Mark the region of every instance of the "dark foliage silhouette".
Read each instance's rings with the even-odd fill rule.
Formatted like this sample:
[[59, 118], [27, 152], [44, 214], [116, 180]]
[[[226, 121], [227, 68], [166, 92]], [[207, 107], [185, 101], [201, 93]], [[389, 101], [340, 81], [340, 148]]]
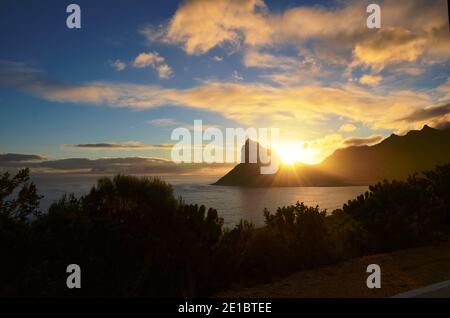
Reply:
[[440, 239], [448, 233], [450, 224], [449, 219], [450, 207], [449, 192], [450, 165], [437, 167], [434, 171], [425, 172], [421, 175], [410, 176], [406, 181], [385, 181], [369, 187], [369, 191], [344, 205], [343, 212], [353, 218], [367, 233], [367, 247], [370, 252], [387, 251], [421, 245]]
[[[450, 164], [423, 173], [413, 175], [404, 181], [384, 181], [370, 187], [368, 191], [330, 214], [318, 207], [309, 207], [299, 202], [295, 205], [279, 208], [274, 213], [264, 210], [266, 226], [257, 229], [248, 221], [242, 221], [232, 229], [224, 228], [216, 210], [188, 204], [175, 197], [171, 186], [157, 178], [140, 178], [122, 175], [100, 179], [87, 195], [77, 198], [72, 195], [66, 195], [52, 205], [46, 213], [39, 213], [39, 197], [35, 186], [29, 182], [29, 170], [22, 170], [15, 176], [6, 173], [0, 176], [0, 253], [3, 257], [0, 263], [0, 295], [7, 296], [208, 296], [225, 289], [274, 280], [295, 271], [321, 266], [352, 257], [435, 243], [447, 239], [450, 229]], [[73, 263], [82, 267], [82, 289], [71, 290], [66, 287], [66, 266]]]

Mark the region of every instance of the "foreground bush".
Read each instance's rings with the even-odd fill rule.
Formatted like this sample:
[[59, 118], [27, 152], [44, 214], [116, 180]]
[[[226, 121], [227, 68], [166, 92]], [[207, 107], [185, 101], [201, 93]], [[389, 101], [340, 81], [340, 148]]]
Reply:
[[406, 181], [385, 181], [369, 187], [369, 191], [344, 205], [342, 211], [351, 217], [366, 231], [367, 237], [366, 248], [368, 252], [382, 252], [428, 244], [447, 236], [450, 224], [449, 220], [450, 206], [449, 194], [450, 165], [438, 167], [433, 171], [426, 172], [421, 175], [410, 176]]
[[[88, 195], [78, 199], [73, 196], [65, 196], [51, 206], [47, 213], [30, 222], [1, 213], [0, 232], [2, 236], [2, 255], [8, 255], [11, 262], [2, 262], [2, 274], [7, 271], [20, 272], [17, 276], [23, 278], [1, 285], [1, 293], [9, 295], [61, 295], [152, 296], [189, 296], [208, 293], [208, 280], [212, 270], [208, 265], [222, 233], [222, 221], [215, 210], [195, 205], [187, 205], [175, 199], [171, 186], [158, 179], [142, 179], [119, 175], [113, 179], [101, 178]], [[73, 263], [80, 265], [83, 270], [83, 288], [74, 291], [66, 288], [66, 266]], [[12, 267], [18, 262], [22, 263], [18, 270]]]
[[[77, 198], [72, 195], [63, 197], [52, 205], [47, 213], [40, 213], [36, 187], [29, 180], [27, 169], [14, 176], [3, 174], [0, 180], [0, 296], [206, 296], [230, 287], [269, 281], [295, 271], [321, 266], [356, 256], [433, 243], [447, 238], [450, 228], [450, 164], [419, 175], [414, 175], [404, 182], [386, 181], [373, 186], [365, 193], [329, 215], [318, 207], [309, 207], [301, 203], [291, 206], [279, 208], [274, 212], [264, 211], [266, 227], [255, 229], [252, 224], [242, 220], [234, 229], [224, 229], [216, 210], [187, 204], [175, 197], [171, 186], [160, 180], [119, 175], [111, 179], [102, 177], [87, 195]], [[66, 266], [73, 263], [82, 266], [82, 288], [77, 290], [66, 289]]]

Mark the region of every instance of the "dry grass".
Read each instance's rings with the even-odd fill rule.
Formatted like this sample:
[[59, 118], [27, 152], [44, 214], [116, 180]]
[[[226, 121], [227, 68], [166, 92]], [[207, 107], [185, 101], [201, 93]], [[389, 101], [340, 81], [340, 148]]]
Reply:
[[[450, 279], [450, 244], [410, 249], [358, 258], [343, 262], [339, 264], [314, 270], [299, 272], [277, 282], [238, 290], [234, 290], [220, 293], [217, 297], [241, 297], [248, 298], [252, 297], [259, 298], [268, 297], [272, 298], [283, 297], [291, 298], [364, 297], [389, 297], [407, 291]], [[367, 289], [366, 284], [367, 275], [366, 270], [368, 264], [379, 264], [381, 268], [381, 279], [382, 285], [380, 289]]]

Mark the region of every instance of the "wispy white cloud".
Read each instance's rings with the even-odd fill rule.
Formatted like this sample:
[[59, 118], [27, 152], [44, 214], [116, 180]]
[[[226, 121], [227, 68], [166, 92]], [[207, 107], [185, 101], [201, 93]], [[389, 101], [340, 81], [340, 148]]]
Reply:
[[236, 82], [243, 81], [244, 79], [242, 75], [236, 70], [234, 70], [232, 76], [232, 80]]
[[[182, 127], [187, 129], [193, 131], [197, 128], [198, 130], [198, 127], [196, 127], [191, 123], [182, 122], [172, 118], [156, 118], [154, 119], [148, 120], [147, 123], [153, 126], [169, 128]], [[209, 128], [218, 128], [221, 126], [217, 125], [211, 125], [202, 123], [202, 127], [201, 128], [203, 131]]]
[[181, 125], [182, 123], [172, 118], [156, 118], [147, 121], [148, 124], [161, 127], [171, 127]]
[[122, 71], [126, 69], [127, 65], [125, 62], [119, 59], [118, 59], [114, 61], [110, 61], [110, 65], [117, 71]]
[[217, 62], [219, 62], [223, 61], [223, 57], [219, 56], [213, 56], [212, 59], [213, 60]]

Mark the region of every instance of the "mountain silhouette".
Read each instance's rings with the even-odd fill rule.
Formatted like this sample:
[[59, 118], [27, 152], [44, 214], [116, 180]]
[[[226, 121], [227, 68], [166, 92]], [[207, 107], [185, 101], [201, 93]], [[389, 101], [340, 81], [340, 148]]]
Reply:
[[[335, 176], [331, 173], [324, 172], [314, 166], [310, 166], [298, 163], [294, 166], [286, 166], [281, 163], [277, 174], [261, 174], [260, 168], [264, 165], [259, 158], [259, 149], [266, 151], [271, 155], [271, 151], [266, 149], [255, 141], [247, 140], [241, 151], [241, 163], [236, 166], [229, 172], [215, 183], [215, 185], [240, 186], [251, 187], [278, 187], [301, 186], [322, 186], [343, 185], [347, 184], [342, 179]], [[258, 151], [257, 160], [250, 160], [249, 155], [250, 145], [254, 146]]]
[[320, 164], [312, 166], [303, 164], [292, 166], [280, 165], [279, 171], [272, 175], [260, 175], [261, 162], [249, 163], [245, 161], [236, 166], [228, 173], [217, 181], [216, 185], [260, 187], [305, 186], [332, 186], [355, 185], [368, 185], [386, 179], [393, 179], [402, 180], [412, 173], [432, 169], [436, 166], [450, 162], [450, 130], [438, 130], [425, 125], [422, 130], [412, 130], [402, 137], [394, 134], [374, 146], [354, 146], [337, 150]]

